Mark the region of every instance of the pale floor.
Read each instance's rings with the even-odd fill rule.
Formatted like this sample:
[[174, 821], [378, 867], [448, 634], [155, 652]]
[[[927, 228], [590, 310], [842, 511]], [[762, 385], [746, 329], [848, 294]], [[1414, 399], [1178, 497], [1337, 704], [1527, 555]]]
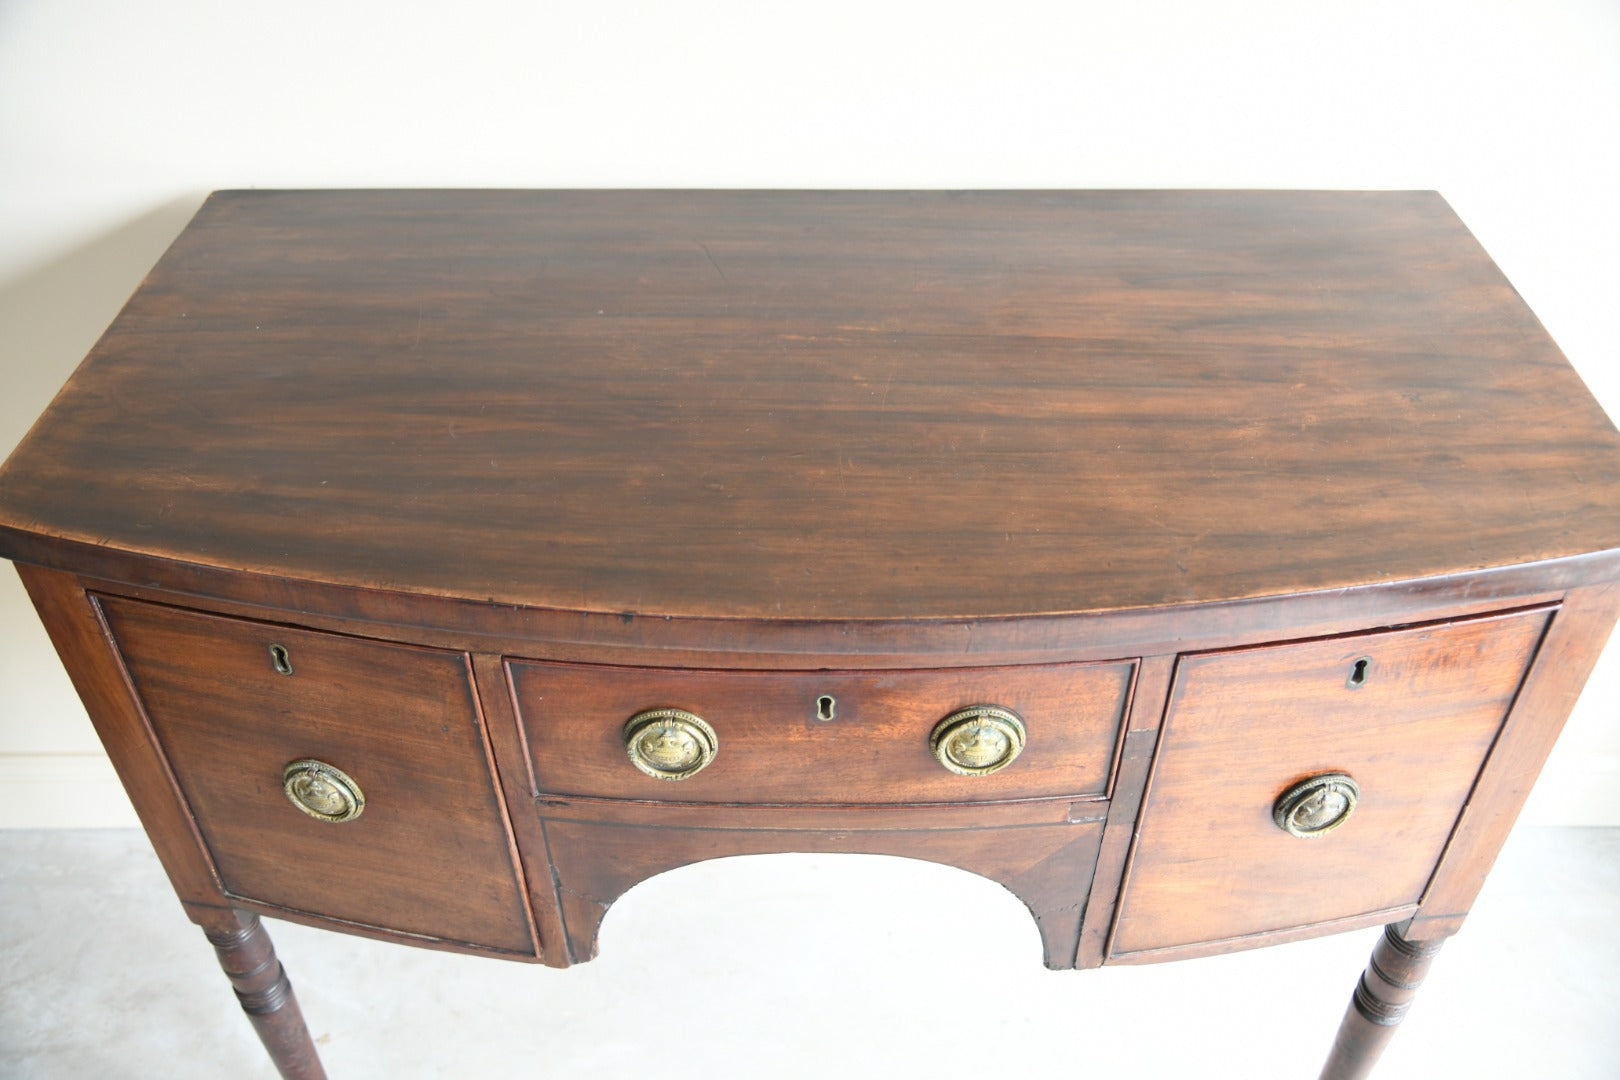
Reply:
[[[1061, 974], [1042, 970], [1033, 925], [999, 886], [939, 866], [862, 856], [777, 856], [719, 861], [666, 875], [631, 891], [605, 921], [601, 960], [567, 971], [399, 947], [269, 922], [334, 1080], [382, 1077], [698, 1078], [1241, 1077], [1312, 1078], [1377, 931], [1198, 961]], [[129, 831], [13, 831], [0, 837], [0, 1076], [37, 1078], [223, 1078], [274, 1077], [201, 935], [185, 921], [141, 833]], [[1380, 1069], [1379, 1078], [1620, 1078], [1620, 830], [1524, 829], [1510, 843], [1463, 933], [1447, 947]]]

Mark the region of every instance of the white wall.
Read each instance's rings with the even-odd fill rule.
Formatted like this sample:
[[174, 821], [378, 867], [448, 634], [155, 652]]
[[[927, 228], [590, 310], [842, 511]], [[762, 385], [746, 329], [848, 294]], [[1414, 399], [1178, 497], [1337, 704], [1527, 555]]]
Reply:
[[[1515, 283], [1613, 416], [1620, 406], [1620, 6], [1601, 0], [1411, 3], [1167, 2], [958, 5], [943, 2], [535, 3], [489, 0], [429, 4], [292, 0], [252, 6], [193, 0], [4, 0], [0, 13], [0, 447], [8, 451], [209, 189], [260, 186], [1204, 186], [1440, 189]], [[86, 720], [13, 576], [0, 583], [0, 825], [132, 823]], [[1582, 702], [1528, 813], [1540, 823], [1620, 824], [1620, 650], [1610, 650]]]

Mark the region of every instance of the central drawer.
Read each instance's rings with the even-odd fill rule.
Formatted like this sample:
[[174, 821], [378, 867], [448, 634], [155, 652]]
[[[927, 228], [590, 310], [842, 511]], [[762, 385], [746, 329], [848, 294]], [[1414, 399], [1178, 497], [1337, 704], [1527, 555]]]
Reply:
[[[1135, 661], [1006, 667], [846, 672], [781, 672], [651, 669], [509, 660], [508, 669], [539, 792], [555, 795], [708, 803], [889, 804], [991, 801], [1055, 796], [1102, 799], [1108, 791]], [[1011, 714], [1023, 728], [1023, 751], [1005, 767], [981, 775], [959, 775], [937, 761], [930, 740], [943, 719], [972, 706], [992, 706]], [[627, 724], [657, 709], [697, 718], [713, 737], [715, 754], [705, 767], [675, 782], [645, 773], [627, 752]]]

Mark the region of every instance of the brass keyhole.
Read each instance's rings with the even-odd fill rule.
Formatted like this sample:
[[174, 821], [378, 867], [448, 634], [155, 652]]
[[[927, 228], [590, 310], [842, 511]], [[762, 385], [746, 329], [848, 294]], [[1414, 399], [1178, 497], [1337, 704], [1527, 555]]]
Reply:
[[1365, 684], [1371, 662], [1371, 657], [1363, 657], [1354, 661], [1351, 671], [1347, 680], [1347, 686], [1351, 689], [1359, 689]]
[[836, 699], [829, 695], [821, 695], [816, 702], [816, 717], [818, 721], [826, 722], [835, 719], [836, 709]]
[[272, 667], [278, 674], [289, 675], [294, 674], [288, 651], [285, 646], [278, 644], [269, 644], [268, 649], [272, 662]]

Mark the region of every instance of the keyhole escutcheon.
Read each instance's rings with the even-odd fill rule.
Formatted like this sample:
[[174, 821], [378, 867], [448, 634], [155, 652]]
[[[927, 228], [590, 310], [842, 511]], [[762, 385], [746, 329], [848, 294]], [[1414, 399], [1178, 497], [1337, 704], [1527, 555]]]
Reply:
[[1370, 666], [1372, 661], [1370, 657], [1361, 657], [1354, 661], [1346, 685], [1351, 689], [1359, 689], [1365, 684]]
[[272, 643], [268, 647], [273, 669], [280, 675], [291, 675], [293, 670], [287, 648], [279, 643]]

